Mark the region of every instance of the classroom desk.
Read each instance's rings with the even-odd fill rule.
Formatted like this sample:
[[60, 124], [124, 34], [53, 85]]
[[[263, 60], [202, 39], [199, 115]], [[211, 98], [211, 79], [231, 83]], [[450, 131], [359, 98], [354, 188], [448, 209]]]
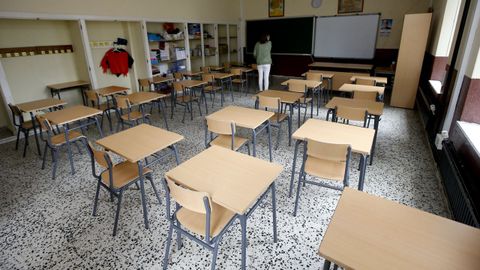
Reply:
[[372, 71], [374, 66], [370, 64], [363, 64], [343, 63], [322, 62], [315, 62], [308, 65], [310, 67], [322, 69], [330, 69], [351, 70], [366, 71], [369, 73]]
[[238, 69], [242, 71], [245, 75], [246, 81], [246, 87], [247, 91], [249, 90], [250, 78], [252, 74], [255, 70], [256, 69], [244, 67], [233, 67], [230, 69]]
[[346, 98], [334, 97], [327, 103], [325, 107], [329, 109], [327, 113], [327, 121], [329, 120], [328, 117], [331, 112], [338, 106], [345, 106], [359, 108], [366, 108], [369, 115], [374, 115], [374, 126], [375, 134], [372, 148], [370, 158], [370, 166], [373, 162], [373, 157], [375, 150], [377, 134], [378, 134], [378, 128], [380, 120], [380, 116], [383, 115], [384, 103], [382, 102], [378, 102], [366, 100]]
[[[260, 96], [276, 98], [279, 98], [281, 102], [282, 103], [289, 107], [289, 111], [290, 119], [292, 119], [293, 115], [293, 109], [294, 105], [298, 103], [301, 98], [303, 97], [303, 93], [293, 92], [289, 91], [273, 90], [266, 90], [256, 94], [254, 97]], [[300, 126], [300, 107], [298, 107], [298, 116], [299, 114], [298, 120]], [[258, 103], [256, 99], [255, 108], [259, 107], [258, 106]], [[289, 136], [289, 146], [291, 143], [291, 139]]]
[[375, 80], [375, 83], [381, 86], [385, 86], [387, 84], [388, 80], [388, 78], [384, 77], [366, 76], [352, 76], [350, 79], [351, 82], [354, 83], [355, 83], [356, 79], [373, 80]]
[[379, 100], [383, 100], [384, 93], [385, 89], [385, 87], [379, 86], [369, 86], [365, 85], [351, 84], [345, 83], [337, 90], [340, 91], [353, 93], [354, 91], [373, 92], [377, 92]]
[[199, 75], [203, 74], [203, 71], [197, 71], [185, 70], [180, 72], [183, 76], [191, 78], [194, 77], [201, 76]]
[[[312, 90], [312, 94], [314, 98], [315, 94], [316, 92], [317, 94], [317, 116], [319, 113], [320, 102], [321, 88], [322, 83], [321, 81], [311, 80], [293, 79], [289, 79], [281, 83], [281, 85], [285, 86], [289, 86], [287, 85], [292, 82], [300, 83], [304, 83], [307, 87], [308, 88]], [[300, 116], [300, 109], [299, 111], [299, 118]], [[300, 118], [299, 120], [299, 127], [300, 125]], [[312, 108], [312, 114], [313, 112], [313, 107]], [[313, 106], [313, 102], [312, 105]]]
[[[204, 86], [208, 83], [202, 80], [182, 80], [177, 82], [183, 86], [181, 87], [192, 89], [196, 88], [200, 88], [201, 92], [201, 96], [204, 100], [206, 114], [208, 114], [208, 107], [204, 90]], [[175, 95], [172, 94], [172, 103], [173, 102], [175, 102], [173, 99]], [[173, 103], [172, 104], [172, 116], [173, 114], [173, 110], [174, 108]], [[172, 93], [174, 91], [172, 87]]]
[[[127, 95], [127, 97], [132, 104], [134, 105], [138, 105], [142, 115], [143, 122], [145, 123], [145, 111], [144, 104], [148, 103], [167, 97], [167, 95], [158, 93], [156, 92], [151, 91], [149, 92], [137, 92]], [[166, 113], [163, 107], [161, 102], [158, 102], [159, 109], [162, 111], [163, 119], [167, 130], [169, 129], [168, 126], [166, 115]]]
[[79, 80], [75, 81], [62, 83], [47, 85], [51, 93], [52, 99], [56, 94], [58, 97], [58, 99], [61, 99], [60, 94], [61, 91], [69, 90], [71, 89], [78, 88], [81, 90], [81, 94], [83, 102], [84, 105], [88, 105], [84, 95], [83, 90], [83, 89], [87, 89], [90, 87], [90, 83], [85, 81]]
[[155, 77], [148, 78], [150, 84], [158, 84], [167, 83], [175, 80], [174, 79], [174, 78], [169, 77], [153, 76]]
[[272, 112], [235, 106], [228, 106], [207, 116], [207, 118], [224, 121], [234, 121], [237, 126], [253, 130], [252, 131], [253, 156], [256, 157], [256, 135], [266, 128], [268, 134], [269, 152], [270, 161], [272, 161], [271, 136], [270, 124], [269, 119], [275, 114]]
[[224, 68], [223, 66], [210, 66], [210, 70], [212, 71], [219, 72], [225, 69]]
[[302, 77], [306, 77], [306, 74], [309, 73], [318, 73], [322, 74], [323, 79], [326, 79], [328, 83], [328, 89], [332, 89], [333, 81], [333, 79], [335, 75], [334, 73], [330, 73], [319, 70], [308, 70], [308, 71], [301, 74]]
[[[230, 91], [231, 95], [232, 102], [234, 102], [234, 99], [232, 85], [232, 79], [234, 75], [231, 73], [211, 73], [216, 80], [220, 81], [220, 86], [221, 84], [222, 89], [225, 89], [224, 84], [227, 84]], [[224, 98], [223, 94], [223, 90], [222, 93], [222, 97], [221, 95], [222, 101], [222, 107], [223, 105]]]
[[299, 145], [309, 139], [327, 143], [346, 144], [350, 144], [352, 152], [357, 153], [361, 155], [360, 166], [360, 171], [358, 189], [363, 190], [367, 161], [369, 154], [370, 156], [375, 134], [375, 130], [361, 127], [332, 122], [316, 119], [308, 119], [302, 126], [293, 133], [292, 138], [296, 140], [295, 144], [292, 169], [289, 191], [289, 198], [292, 195], [297, 155]]
[[126, 92], [130, 89], [129, 88], [120, 86], [110, 86], [101, 88], [95, 90], [100, 96], [105, 97], [109, 97], [117, 94], [121, 94]]
[[346, 269], [367, 269], [371, 270], [382, 269], [478, 269], [480, 265], [480, 230], [463, 224], [382, 198], [348, 188], [345, 188], [340, 198], [333, 216], [327, 229], [319, 248], [319, 255], [327, 259], [323, 269], [329, 269], [331, 261]]
[[[130, 162], [137, 163], [139, 172], [142, 172], [144, 167], [148, 167], [155, 163], [156, 163], [173, 154], [175, 157], [177, 165], [180, 164], [177, 151], [175, 144], [184, 139], [184, 137], [180, 135], [160, 128], [145, 124], [141, 124], [122, 131], [96, 141], [96, 143], [108, 150], [113, 152]], [[145, 200], [144, 179], [143, 173], [139, 173], [140, 177], [140, 187], [145, 229], [149, 228], [147, 209]], [[162, 155], [157, 154], [168, 147], [172, 152]], [[147, 158], [152, 156], [155, 157], [155, 161], [148, 162]], [[142, 162], [145, 158], [145, 164]]]
[[50, 110], [60, 108], [68, 103], [60, 99], [49, 98], [45, 99], [39, 100], [17, 104], [18, 109], [23, 113], [29, 113], [31, 118], [33, 127], [34, 135], [36, 142], [38, 154], [41, 156], [42, 154], [38, 138], [37, 130], [36, 129], [35, 112], [48, 109]]
[[[77, 129], [82, 129], [87, 126], [95, 123], [99, 132], [100, 136], [103, 137], [103, 133], [99, 122], [97, 116], [102, 114], [102, 111], [94, 108], [78, 105], [72, 107], [66, 108], [62, 110], [50, 112], [43, 115], [51, 124], [56, 125], [60, 125], [64, 126], [64, 130], [71, 169], [72, 175], [75, 173], [72, 154], [71, 147], [69, 139], [69, 131]], [[80, 123], [77, 127], [73, 128], [70, 127], [70, 123], [71, 124], [78, 121], [80, 122], [85, 119], [88, 120], [84, 123]]]
[[181, 185], [197, 191], [207, 192], [211, 197], [212, 201], [236, 213], [241, 225], [242, 245], [241, 269], [246, 269], [246, 249], [247, 245], [246, 230], [246, 220], [263, 200], [270, 190], [272, 195], [273, 232], [274, 242], [277, 242], [276, 213], [275, 180], [283, 169], [280, 165], [272, 163], [224, 148], [216, 146], [212, 146], [166, 173], [169, 178]]

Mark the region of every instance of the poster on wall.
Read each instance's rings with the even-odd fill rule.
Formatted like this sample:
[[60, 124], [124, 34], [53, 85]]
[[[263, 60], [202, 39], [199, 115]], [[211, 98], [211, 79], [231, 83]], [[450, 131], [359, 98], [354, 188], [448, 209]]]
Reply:
[[393, 23], [393, 19], [381, 19], [380, 28], [380, 35], [384, 36], [388, 36], [391, 32], [392, 27]]
[[363, 5], [364, 1], [362, 0], [338, 0], [338, 12], [339, 14], [344, 13], [349, 13], [362, 12], [363, 10]]
[[268, 0], [269, 10], [269, 17], [282, 17], [284, 16], [285, 0]]

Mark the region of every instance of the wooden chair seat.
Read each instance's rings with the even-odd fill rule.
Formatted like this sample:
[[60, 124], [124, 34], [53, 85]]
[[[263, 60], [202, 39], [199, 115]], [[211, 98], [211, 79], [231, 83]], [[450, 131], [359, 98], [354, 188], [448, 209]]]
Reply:
[[[274, 123], [281, 122], [288, 118], [288, 115], [287, 114], [275, 112], [275, 114], [271, 117], [270, 117], [269, 121]], [[277, 120], [278, 118], [278, 122]]]
[[[120, 163], [113, 166], [112, 174], [113, 178], [113, 188], [118, 189], [123, 187], [131, 182], [139, 178], [138, 171], [138, 165], [135, 163], [133, 163], [126, 161]], [[101, 174], [101, 178], [103, 183], [108, 186], [110, 185], [109, 175], [109, 171], [107, 170]], [[149, 168], [143, 168], [143, 175], [153, 172]]]
[[26, 121], [21, 124], [21, 127], [24, 129], [31, 129], [33, 128], [33, 124], [31, 120], [27, 121]]
[[[57, 146], [62, 145], [66, 143], [65, 134], [63, 133], [55, 135], [54, 134], [51, 138], [51, 141], [52, 145], [56, 145]], [[69, 131], [68, 137], [69, 135], [69, 141], [72, 141], [76, 139], [83, 138], [81, 137], [86, 138], [83, 134], [77, 131]]]
[[[124, 120], [129, 121], [127, 120], [132, 120], [134, 121], [143, 118], [142, 113], [138, 111], [132, 111], [130, 114], [130, 118], [129, 118], [128, 114], [124, 114], [120, 117]], [[150, 116], [150, 114], [146, 113], [145, 114], [146, 117]]]
[[107, 103], [103, 103], [99, 105], [98, 108], [100, 110], [104, 111], [110, 109]]
[[220, 86], [213, 86], [209, 85], [209, 86], [204, 87], [204, 91], [207, 92], [211, 92], [218, 91], [222, 89]]
[[[206, 215], [201, 213], [195, 212], [187, 209], [184, 207], [177, 212], [176, 216], [179, 222], [185, 227], [189, 230], [195, 233], [200, 235], [205, 236], [206, 228], [205, 229], [206, 223]], [[218, 235], [222, 230], [230, 221], [234, 217], [235, 213], [211, 201], [211, 206], [210, 233], [210, 237], [214, 237]]]
[[312, 98], [304, 98], [306, 99], [302, 98], [300, 100], [299, 98], [299, 103], [304, 104], [306, 104], [312, 102]]
[[[223, 135], [219, 134], [215, 139], [210, 142], [210, 145], [214, 145], [222, 147], [229, 149], [231, 149], [231, 145], [232, 139], [231, 135]], [[248, 139], [241, 137], [235, 136], [234, 145], [233, 150], [236, 151], [240, 148], [246, 143], [248, 142]]]
[[189, 102], [198, 100], [198, 97], [188, 95], [186, 96], [178, 96], [177, 98], [177, 102], [182, 103], [187, 103]]
[[332, 180], [341, 182], [344, 180], [345, 168], [345, 163], [341, 163], [333, 161], [318, 159], [313, 157], [309, 157], [305, 164], [305, 172], [311, 175]]
[[232, 83], [241, 84], [245, 83], [247, 81], [244, 79], [235, 78], [237, 79], [233, 79], [232, 82]]

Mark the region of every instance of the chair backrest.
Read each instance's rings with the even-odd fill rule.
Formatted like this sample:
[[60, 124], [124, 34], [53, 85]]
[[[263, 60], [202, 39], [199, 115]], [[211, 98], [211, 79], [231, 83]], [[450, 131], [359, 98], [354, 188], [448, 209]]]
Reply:
[[185, 208], [189, 210], [197, 213], [206, 214], [207, 210], [205, 206], [204, 198], [207, 198], [211, 210], [211, 203], [209, 194], [205, 192], [194, 191], [180, 186], [178, 185], [172, 180], [167, 176], [166, 179], [170, 195], [178, 204]]
[[53, 134], [53, 129], [49, 121], [42, 115], [36, 115], [35, 117], [40, 127], [40, 131], [45, 131], [47, 135], [47, 136], [46, 140], [43, 136], [43, 132], [40, 132], [40, 135], [41, 139], [45, 141], [49, 144], [51, 143], [51, 137]]
[[242, 70], [237, 68], [234, 68], [230, 70], [231, 73], [236, 76], [242, 76], [243, 74]]
[[150, 80], [147, 78], [143, 79], [138, 79], [139, 87], [141, 90], [142, 91], [150, 90]]
[[323, 79], [323, 75], [322, 73], [308, 72], [306, 74], [306, 80], [310, 80], [319, 81], [321, 82]]
[[288, 91], [303, 93], [305, 93], [307, 88], [306, 83], [299, 81], [293, 81], [288, 83]]
[[346, 162], [348, 158], [348, 154], [350, 150], [350, 145], [346, 144], [336, 144], [328, 143], [317, 141], [311, 139], [307, 139], [307, 156], [309, 157], [336, 162]]
[[257, 64], [252, 64], [251, 67], [252, 69], [257, 70], [258, 68], [257, 69]]
[[121, 109], [130, 109], [131, 105], [130, 101], [129, 101], [128, 97], [124, 96], [116, 96], [116, 101], [117, 107], [119, 107]]
[[227, 62], [224, 62], [223, 65], [224, 69], [227, 70], [231, 68], [231, 64]]
[[281, 103], [280, 98], [276, 97], [257, 96], [258, 100], [258, 104], [259, 108], [270, 108], [274, 109], [278, 111], [280, 110], [280, 105]]
[[236, 127], [234, 122], [232, 121], [225, 121], [213, 119], [207, 117], [206, 119], [207, 123], [207, 127], [209, 131], [217, 134], [226, 135], [234, 135], [236, 132]]
[[93, 90], [87, 90], [85, 91], [84, 91], [86, 99], [87, 99], [87, 103], [93, 106], [93, 107], [97, 107], [99, 106], [99, 102], [100, 98], [97, 92]]
[[90, 142], [88, 142], [88, 147], [94, 161], [99, 164], [102, 168], [106, 169], [110, 168], [112, 163], [109, 155], [108, 152], [102, 150], [98, 150], [94, 148]]
[[363, 91], [354, 91], [353, 94], [353, 98], [356, 99], [367, 100], [372, 101], [376, 101], [377, 96], [377, 92]]
[[[23, 116], [20, 110], [17, 106], [10, 103], [8, 105], [11, 111], [13, 118], [13, 122], [15, 126], [20, 126], [23, 121]], [[17, 117], [19, 120], [19, 122], [17, 122]]]
[[183, 85], [181, 83], [177, 82], [173, 82], [173, 88], [175, 92], [179, 92], [183, 91]]
[[202, 66], [201, 69], [202, 72], [206, 73], [210, 73], [211, 72], [211, 68], [208, 66]]
[[336, 117], [339, 117], [346, 120], [361, 121], [365, 121], [366, 119], [367, 113], [367, 109], [365, 108], [359, 108], [347, 106], [337, 106], [335, 109], [335, 113]]
[[213, 83], [215, 80], [215, 78], [213, 74], [204, 74], [206, 73], [202, 74], [202, 79], [204, 82]]
[[361, 85], [375, 86], [376, 83], [374, 79], [358, 78], [356, 78], [355, 83]]
[[175, 72], [174, 75], [174, 79], [178, 81], [179, 80], [183, 80], [184, 77], [182, 73], [178, 72]]

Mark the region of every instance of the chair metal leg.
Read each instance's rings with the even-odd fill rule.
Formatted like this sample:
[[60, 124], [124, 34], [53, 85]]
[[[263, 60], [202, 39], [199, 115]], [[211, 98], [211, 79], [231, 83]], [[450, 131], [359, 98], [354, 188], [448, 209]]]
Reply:
[[272, 198], [272, 210], [273, 228], [273, 233], [274, 243], [278, 242], [277, 241], [277, 224], [276, 219], [277, 221], [276, 212], [276, 195], [275, 186], [275, 182], [272, 182], [271, 186]]
[[330, 270], [331, 262], [327, 260], [325, 260], [323, 268], [323, 270]]
[[171, 244], [172, 237], [173, 231], [173, 225], [171, 220], [171, 222], [169, 228], [167, 239], [165, 247], [165, 252], [163, 264], [163, 269], [166, 270], [168, 265], [169, 253], [170, 248]]
[[250, 145], [247, 141], [246, 146], [248, 153], [248, 155], [251, 155], [250, 150]]
[[301, 142], [302, 141], [298, 140], [295, 142], [294, 151], [293, 161], [292, 168], [291, 178], [290, 180], [289, 193], [288, 197], [291, 197], [292, 195], [294, 181], [295, 171], [297, 157], [298, 147]]
[[241, 258], [241, 269], [246, 269], [246, 250], [247, 246], [246, 229], [246, 222], [247, 216], [245, 215], [241, 215], [239, 216], [241, 227], [241, 247], [242, 251]]
[[288, 119], [287, 125], [288, 123], [288, 146], [291, 146], [292, 129], [292, 121], [290, 116]]
[[279, 144], [279, 142], [281, 137], [282, 123], [284, 122], [280, 122], [279, 124], [278, 122], [278, 128], [277, 139], [275, 147], [275, 150], [278, 150]]
[[150, 178], [149, 181], [150, 181], [155, 194], [160, 205], [161, 205], [161, 199], [155, 185], [153, 181], [153, 178], [149, 177]]
[[123, 194], [123, 190], [120, 190], [118, 197], [117, 207], [116, 212], [113, 231], [113, 236], [116, 236], [117, 229], [118, 225], [118, 221], [120, 212], [121, 203]]
[[49, 144], [45, 143], [44, 151], [43, 152], [44, 154], [42, 160], [42, 164], [41, 169], [43, 170], [45, 168], [46, 158], [47, 154], [46, 154], [48, 149], [48, 145]]
[[101, 185], [100, 182], [102, 180], [98, 180], [97, 183], [96, 194], [95, 194], [93, 210], [92, 215], [95, 216], [96, 216], [97, 207], [98, 205], [98, 201], [99, 193]]
[[25, 143], [24, 144], [23, 157], [27, 156], [26, 155], [27, 146], [29, 145], [29, 138], [28, 140], [29, 134], [29, 129], [27, 129], [26, 132], [24, 132], [25, 137], [24, 138]]
[[57, 166], [58, 160], [58, 151], [53, 149], [52, 150], [53, 164], [52, 175], [52, 179], [55, 179]]
[[17, 135], [16, 143], [15, 150], [18, 150], [19, 141], [20, 135], [20, 128], [18, 128]]
[[300, 193], [302, 181], [303, 176], [304, 172], [302, 170], [300, 173], [299, 181], [298, 179], [297, 191], [296, 196], [294, 209], [293, 214], [294, 217], [296, 217], [297, 212], [298, 208], [298, 204]]
[[212, 252], [213, 253], [212, 255], [211, 270], [214, 270], [216, 265], [216, 261], [218, 254], [219, 244], [220, 240], [218, 240]]

